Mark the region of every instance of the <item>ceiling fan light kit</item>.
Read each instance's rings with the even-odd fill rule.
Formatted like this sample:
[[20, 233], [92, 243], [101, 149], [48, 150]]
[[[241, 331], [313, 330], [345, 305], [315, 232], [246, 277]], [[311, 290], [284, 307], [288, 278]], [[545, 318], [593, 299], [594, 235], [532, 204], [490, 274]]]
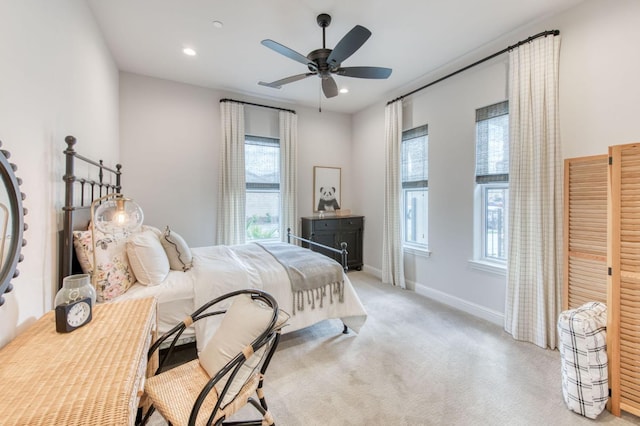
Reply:
[[307, 66], [309, 72], [288, 77], [268, 83], [260, 81], [258, 85], [279, 89], [284, 85], [316, 75], [321, 79], [322, 90], [326, 98], [331, 98], [338, 95], [338, 88], [333, 75], [370, 79], [387, 79], [393, 71], [389, 68], [364, 66], [352, 67], [342, 67], [341, 64], [361, 47], [371, 35], [370, 31], [363, 26], [357, 25], [344, 36], [333, 49], [326, 49], [326, 43], [325, 30], [331, 22], [331, 16], [324, 13], [317, 16], [317, 22], [323, 32], [323, 47], [312, 51], [306, 56], [270, 39], [262, 40], [262, 44], [280, 54]]

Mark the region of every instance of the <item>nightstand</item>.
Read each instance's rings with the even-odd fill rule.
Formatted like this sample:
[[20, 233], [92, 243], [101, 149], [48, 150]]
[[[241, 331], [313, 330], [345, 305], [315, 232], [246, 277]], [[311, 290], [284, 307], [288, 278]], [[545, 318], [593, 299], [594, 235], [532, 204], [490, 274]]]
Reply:
[[33, 425], [37, 424], [60, 425], [130, 425], [134, 423], [147, 375], [147, 353], [151, 344], [157, 337], [156, 312], [156, 298], [145, 298], [96, 305], [93, 311], [93, 318], [90, 323], [69, 333], [56, 333], [54, 311], [48, 312], [25, 331], [0, 350], [0, 422], [4, 425]]

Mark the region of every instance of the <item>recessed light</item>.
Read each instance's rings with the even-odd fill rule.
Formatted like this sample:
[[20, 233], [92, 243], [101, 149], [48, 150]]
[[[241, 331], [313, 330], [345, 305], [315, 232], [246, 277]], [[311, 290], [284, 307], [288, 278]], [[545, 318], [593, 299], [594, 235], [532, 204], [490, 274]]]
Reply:
[[212, 23], [215, 28], [222, 28], [224, 24], [223, 23], [223, 22], [216, 20], [215, 19]]
[[339, 92], [344, 94], [349, 92], [350, 91], [346, 88], [341, 88]]
[[190, 56], [194, 56], [196, 55], [196, 51], [194, 49], [190, 48], [186, 47], [188, 48], [184, 48], [183, 51], [184, 54]]

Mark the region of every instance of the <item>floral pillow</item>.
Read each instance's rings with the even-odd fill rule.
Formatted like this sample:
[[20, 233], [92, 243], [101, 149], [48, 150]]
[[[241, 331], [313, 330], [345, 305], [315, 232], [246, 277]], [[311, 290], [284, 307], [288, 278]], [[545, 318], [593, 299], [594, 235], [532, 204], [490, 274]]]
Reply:
[[[115, 236], [107, 235], [95, 229], [96, 265], [96, 290], [98, 302], [109, 301], [122, 294], [135, 283], [136, 279], [129, 264], [126, 249], [127, 238], [123, 236]], [[93, 274], [93, 248], [91, 231], [73, 231], [73, 240], [78, 260], [84, 273]]]

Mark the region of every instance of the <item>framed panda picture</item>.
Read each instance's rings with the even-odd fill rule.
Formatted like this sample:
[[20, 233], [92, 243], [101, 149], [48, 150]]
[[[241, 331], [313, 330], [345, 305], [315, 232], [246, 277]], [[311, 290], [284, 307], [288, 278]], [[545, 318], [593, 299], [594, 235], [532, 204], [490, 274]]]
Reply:
[[313, 186], [314, 190], [313, 203], [313, 212], [327, 212], [341, 209], [341, 168], [337, 167], [330, 167], [314, 166], [314, 175]]

